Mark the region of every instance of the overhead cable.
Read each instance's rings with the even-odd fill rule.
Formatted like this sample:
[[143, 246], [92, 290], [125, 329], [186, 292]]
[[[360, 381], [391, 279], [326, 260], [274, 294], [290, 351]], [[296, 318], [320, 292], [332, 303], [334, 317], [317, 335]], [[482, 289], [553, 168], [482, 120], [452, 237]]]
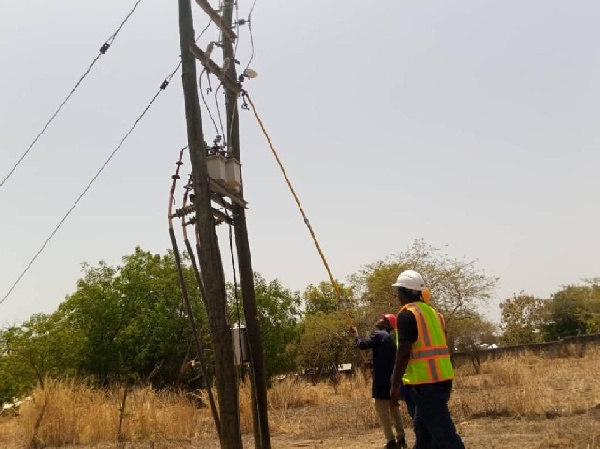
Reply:
[[251, 49], [251, 55], [247, 64], [246, 69], [246, 70], [251, 67], [250, 66], [255, 56], [255, 50], [254, 37], [252, 29], [252, 15], [254, 11], [257, 1], [258, 0], [254, 0], [253, 4], [248, 15], [247, 24], [248, 22], [248, 27], [250, 35]]
[[137, 0], [130, 12], [126, 16], [117, 29], [104, 43], [100, 48], [98, 53], [86, 70], [76, 83], [69, 93], [59, 106], [34, 139], [29, 146], [23, 153], [8, 173], [0, 183], [0, 188], [4, 185], [13, 174], [39, 139], [45, 132], [49, 126], [58, 115], [64, 106], [75, 92], [90, 72], [100, 57], [106, 53], [115, 40], [120, 31], [135, 11], [142, 0]]
[[159, 95], [167, 86], [169, 81], [165, 79], [157, 92], [135, 121], [132, 126], [124, 136], [116, 147], [111, 153], [77, 198], [73, 204], [55, 227], [25, 268], [21, 273], [8, 291], [0, 301], [0, 305], [6, 300], [45, 248], [58, 231], [62, 225], [67, 219], [93, 184], [103, 171], [123, 144], [131, 134], [153, 104]]
[[[156, 93], [121, 140], [117, 146], [110, 154], [100, 168], [92, 178], [70, 208], [61, 219], [57, 225], [46, 239], [40, 248], [35, 254], [4, 296], [0, 300], [0, 305], [11, 295], [13, 291], [31, 267], [36, 260], [44, 250], [50, 241], [58, 231], [62, 225], [77, 206], [81, 200], [115, 155], [154, 103], [162, 91], [164, 91], [181, 66], [181, 60], [173, 71], [164, 79]], [[195, 41], [197, 41], [208, 28], [208, 25], [200, 34]]]

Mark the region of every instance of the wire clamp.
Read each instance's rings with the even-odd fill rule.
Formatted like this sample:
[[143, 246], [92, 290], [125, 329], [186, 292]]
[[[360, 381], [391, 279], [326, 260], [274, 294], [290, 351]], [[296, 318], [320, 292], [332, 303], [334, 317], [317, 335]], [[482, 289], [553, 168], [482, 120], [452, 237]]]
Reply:
[[105, 42], [101, 47], [99, 51], [103, 55], [107, 52], [110, 47], [111, 44], [107, 42]]

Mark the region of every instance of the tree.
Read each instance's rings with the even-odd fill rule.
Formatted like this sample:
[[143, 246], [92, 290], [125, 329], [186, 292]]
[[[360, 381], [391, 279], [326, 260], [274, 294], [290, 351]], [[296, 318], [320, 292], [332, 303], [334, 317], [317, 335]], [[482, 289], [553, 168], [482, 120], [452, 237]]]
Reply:
[[543, 328], [547, 320], [548, 301], [544, 300], [521, 292], [521, 293], [503, 301], [500, 305], [501, 313], [501, 328], [503, 332], [501, 340], [504, 344], [513, 345], [536, 343], [543, 341]]
[[[90, 375], [103, 382], [132, 376], [144, 379], [159, 365], [160, 371], [153, 381], [155, 385], [176, 384], [180, 381], [180, 373], [186, 371], [182, 364], [188, 362], [191, 344], [191, 333], [186, 313], [182, 303], [173, 254], [169, 253], [163, 256], [136, 248], [135, 253], [123, 257], [123, 265], [112, 268], [102, 261], [95, 267], [84, 264], [84, 277], [77, 282], [77, 290], [60, 305], [59, 309], [83, 335], [84, 347], [80, 361], [80, 367], [83, 373]], [[197, 288], [190, 288], [196, 284], [190, 266], [184, 266], [184, 275], [190, 287], [189, 292], [197, 322], [200, 327], [206, 322], [206, 316], [200, 302]], [[209, 334], [205, 333], [204, 338], [209, 342]]]
[[548, 321], [544, 328], [546, 340], [554, 340], [570, 336], [600, 332], [600, 278], [585, 280], [587, 285], [568, 285], [552, 295], [548, 308]]
[[496, 344], [498, 338], [496, 337], [497, 327], [494, 323], [488, 320], [480, 314], [476, 313], [461, 317], [452, 323], [452, 327], [448, 329], [448, 340], [451, 347], [459, 351], [474, 351], [482, 349], [486, 345]]
[[354, 286], [344, 286], [344, 284], [336, 282], [344, 298], [339, 298], [336, 290], [330, 282], [323, 281], [316, 286], [311, 284], [307, 286], [303, 294], [303, 299], [305, 304], [306, 314], [322, 313], [327, 314], [346, 308], [351, 309], [355, 307], [356, 303], [354, 296]]
[[84, 351], [85, 355], [81, 360], [81, 367], [85, 372], [103, 380], [108, 380], [109, 375], [119, 374], [121, 370], [120, 364], [121, 356], [120, 348], [116, 344], [116, 338], [132, 318], [131, 304], [121, 293], [116, 281], [118, 269], [109, 266], [104, 262], [100, 262], [97, 267], [92, 267], [87, 264], [83, 264], [84, 277], [77, 282], [77, 291], [68, 297], [59, 307], [59, 311], [67, 316], [78, 330], [84, 335], [85, 347]]
[[361, 301], [370, 308], [373, 318], [384, 311], [396, 311], [401, 308], [392, 285], [401, 271], [411, 269], [418, 271], [423, 277], [432, 294], [432, 303], [436, 309], [444, 314], [448, 323], [456, 318], [477, 312], [478, 307], [486, 305], [498, 282], [498, 278], [489, 276], [476, 267], [476, 260], [469, 261], [448, 256], [440, 249], [427, 244], [422, 239], [414, 241], [408, 249], [399, 254], [368, 265], [351, 278], [361, 294]]
[[0, 403], [10, 400], [15, 397], [21, 397], [37, 383], [44, 389], [46, 376], [59, 375], [65, 376], [77, 374], [77, 361], [81, 354], [82, 344], [82, 335], [72, 328], [60, 313], [56, 312], [50, 315], [44, 314], [33, 314], [30, 319], [19, 326], [12, 326], [0, 332], [0, 399]]
[[[154, 385], [179, 385], [185, 380], [181, 377], [188, 371], [189, 366], [181, 366], [196, 357], [187, 312], [182, 302], [174, 256], [170, 250], [166, 255], [153, 254], [137, 248], [134, 253], [123, 257], [123, 264], [120, 268], [118, 280], [122, 294], [130, 301], [134, 310], [134, 317], [123, 330], [118, 341], [128, 365], [127, 370], [145, 378], [160, 365], [160, 370], [153, 379]], [[183, 258], [183, 272], [188, 288], [188, 293], [196, 323], [204, 347], [210, 347], [210, 336], [206, 311], [202, 303], [192, 268], [186, 264], [190, 258], [184, 253]], [[198, 374], [192, 369], [190, 376]], [[205, 350], [205, 358], [211, 359]]]
[[[300, 306], [301, 302], [299, 293], [287, 289], [276, 279], [269, 282], [258, 273], [254, 273], [254, 280], [257, 305], [262, 330], [263, 348], [267, 377], [292, 371], [296, 368], [296, 346], [299, 336], [298, 322], [300, 318]], [[237, 315], [235, 299], [233, 295], [233, 288], [230, 284], [229, 288], [230, 302], [230, 310]], [[240, 309], [240, 321], [243, 321], [243, 314]], [[233, 316], [233, 321], [238, 321], [237, 316]]]
[[76, 374], [76, 365], [82, 346], [81, 335], [64, 320], [61, 314], [55, 313], [51, 315], [36, 314], [20, 326], [13, 326], [3, 331], [1, 335], [2, 352], [6, 357], [6, 365], [11, 365], [13, 370], [19, 373], [26, 380], [25, 384], [30, 387], [37, 381], [43, 389], [46, 376], [59, 373], [63, 375]]
[[343, 312], [335, 312], [328, 314], [318, 312], [314, 314], [307, 315], [301, 326], [301, 333], [298, 348], [298, 362], [302, 367], [317, 371], [343, 363], [354, 361], [356, 351], [349, 336], [349, 328], [345, 318]]
[[463, 351], [467, 353], [477, 374], [480, 372], [481, 360], [480, 355], [481, 351], [486, 345], [490, 345], [497, 342], [496, 331], [496, 325], [477, 313], [471, 313], [465, 316], [455, 317], [448, 330], [447, 334], [449, 347], [459, 351]]
[[[123, 263], [115, 268], [100, 261], [97, 266], [83, 265], [83, 277], [77, 281], [77, 289], [60, 304], [58, 310], [50, 315], [33, 315], [26, 323], [0, 331], [0, 375], [7, 380], [0, 392], [0, 397], [26, 390], [38, 382], [42, 385], [47, 375], [76, 375], [89, 376], [103, 383], [128, 378], [146, 379], [152, 373], [154, 386], [180, 385], [185, 375], [188, 380], [199, 376], [196, 369], [188, 370], [193, 355], [189, 322], [182, 301], [173, 254], [159, 255], [136, 248], [134, 253], [123, 257]], [[197, 326], [206, 328], [206, 313], [202, 305], [192, 269], [187, 265], [183, 267]], [[205, 347], [210, 343], [210, 332], [203, 332]]]
[[[16, 359], [4, 354], [0, 356], [0, 406], [5, 403], [10, 402], [15, 398], [22, 397], [35, 383], [35, 376], [22, 364], [18, 363]], [[1, 343], [1, 335], [0, 337], [0, 345]]]

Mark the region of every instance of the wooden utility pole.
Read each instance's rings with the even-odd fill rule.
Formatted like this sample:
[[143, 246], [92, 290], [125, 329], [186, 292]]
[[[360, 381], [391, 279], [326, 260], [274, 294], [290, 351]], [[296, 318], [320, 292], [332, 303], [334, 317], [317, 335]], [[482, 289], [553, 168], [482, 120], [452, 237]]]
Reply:
[[[240, 285], [251, 356], [251, 378], [252, 384], [254, 429], [256, 449], [271, 449], [268, 415], [267, 391], [261, 328], [256, 303], [254, 279], [245, 213], [245, 209], [237, 204], [233, 204], [233, 212], [235, 236], [240, 275]], [[238, 93], [226, 87], [226, 123], [227, 129], [225, 138], [234, 158], [241, 162], [240, 153], [239, 119], [238, 108]], [[224, 64], [228, 62], [226, 73], [230, 79], [237, 80], [236, 65], [233, 43], [227, 33], [222, 33], [223, 53]], [[233, 0], [224, 0], [222, 16], [225, 26], [232, 28]]]
[[206, 293], [205, 302], [209, 318], [215, 359], [216, 384], [218, 392], [221, 429], [221, 449], [242, 449], [236, 373], [234, 369], [234, 357], [231, 331], [226, 319], [226, 299], [225, 280], [215, 227], [215, 223], [211, 206], [210, 184], [205, 161], [206, 157], [206, 146], [203, 134], [200, 105], [198, 97], [196, 63], [190, 49], [195, 40], [192, 15], [191, 0], [178, 0], [179, 10], [180, 45], [182, 65], [182, 78], [189, 150], [191, 160], [195, 198], [194, 202], [200, 239], [199, 261]]

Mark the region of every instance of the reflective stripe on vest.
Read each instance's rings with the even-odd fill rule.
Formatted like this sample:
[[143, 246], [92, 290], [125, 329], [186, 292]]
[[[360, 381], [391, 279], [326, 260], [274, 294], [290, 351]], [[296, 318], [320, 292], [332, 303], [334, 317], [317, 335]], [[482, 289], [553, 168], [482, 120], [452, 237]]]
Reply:
[[454, 378], [454, 372], [451, 364], [449, 351], [446, 339], [444, 318], [429, 305], [419, 301], [405, 305], [402, 309], [410, 311], [415, 317], [418, 330], [418, 340], [412, 344], [411, 355], [403, 379], [403, 383], [411, 385], [440, 382]]
[[411, 352], [411, 359], [418, 360], [429, 358], [435, 358], [441, 356], [449, 356], [449, 349], [446, 347], [439, 347], [441, 348], [427, 349], [423, 349], [416, 351]]

